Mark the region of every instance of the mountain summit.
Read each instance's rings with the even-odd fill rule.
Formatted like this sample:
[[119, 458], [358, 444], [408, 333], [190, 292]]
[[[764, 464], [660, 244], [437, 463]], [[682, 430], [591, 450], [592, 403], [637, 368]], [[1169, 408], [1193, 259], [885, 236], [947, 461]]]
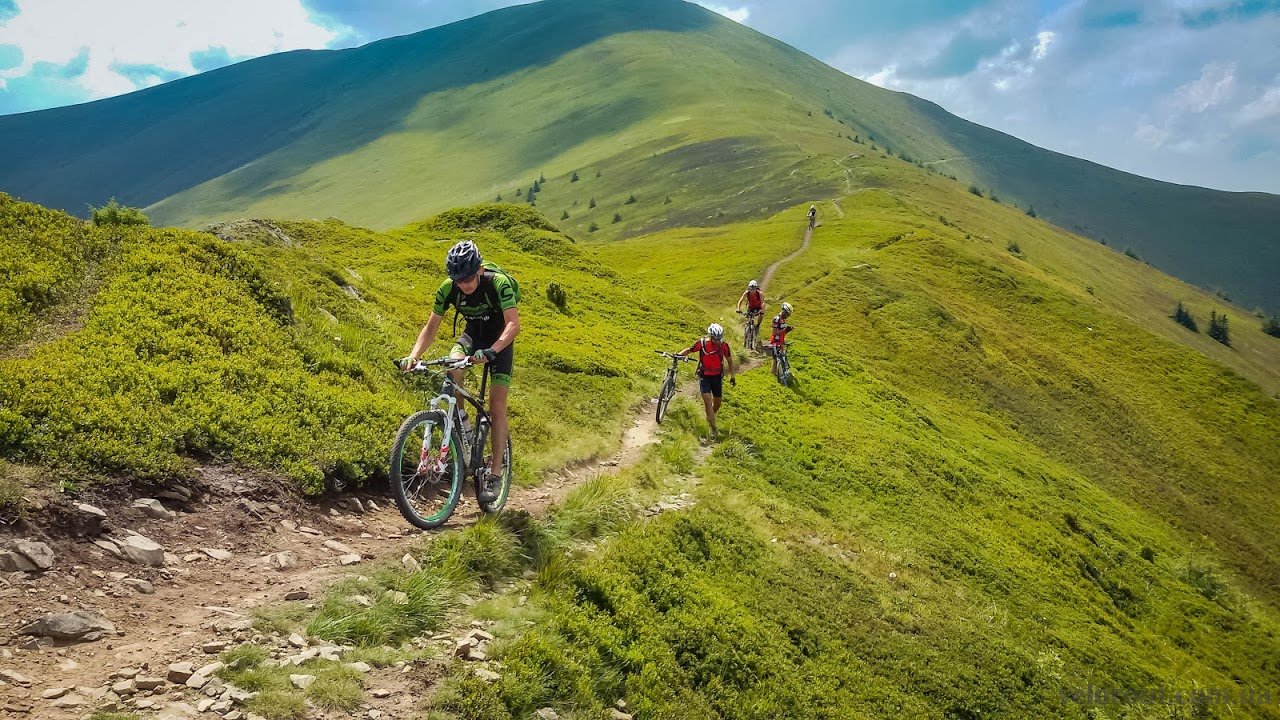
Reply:
[[[1071, 230], [1131, 251], [1153, 265], [1200, 285], [1229, 291], [1242, 304], [1280, 308], [1280, 286], [1272, 282], [1280, 263], [1274, 228], [1280, 225], [1280, 197], [1261, 193], [1230, 193], [1149, 180], [1046, 150], [955, 117], [931, 102], [862, 83], [788, 46], [697, 6], [677, 0], [547, 0], [348, 50], [291, 52], [260, 58], [116, 98], [81, 105], [0, 118], [0, 190], [74, 212], [112, 196], [145, 207], [160, 222], [194, 226], [234, 216], [332, 216], [377, 228], [393, 227], [455, 205], [526, 195], [535, 178], [550, 177], [554, 186], [533, 201], [574, 234], [609, 239], [679, 225], [719, 224], [733, 218], [761, 217], [809, 198], [877, 185], [878, 179], [849, 165], [854, 156], [891, 154], [926, 171], [940, 172]], [[598, 223], [582, 211], [590, 202], [613, 210]]]

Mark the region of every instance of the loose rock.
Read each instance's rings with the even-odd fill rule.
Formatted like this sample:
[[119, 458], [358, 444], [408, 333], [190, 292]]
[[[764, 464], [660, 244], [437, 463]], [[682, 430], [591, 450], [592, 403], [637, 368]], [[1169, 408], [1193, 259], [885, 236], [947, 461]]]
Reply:
[[372, 667], [366, 663], [362, 662], [344, 663], [344, 667], [363, 674], [371, 672]]
[[341, 565], [346, 566], [357, 564], [362, 561], [362, 556], [358, 554], [352, 554], [341, 555], [338, 559]]
[[232, 553], [228, 551], [214, 548], [201, 548], [201, 551], [215, 560], [224, 561], [232, 559]]
[[80, 610], [71, 612], [48, 615], [20, 629], [18, 634], [48, 637], [56, 640], [77, 641], [95, 641], [110, 633], [114, 635], [116, 628], [112, 622], [100, 614], [92, 611]]
[[130, 588], [141, 594], [153, 594], [155, 591], [154, 585], [150, 582], [146, 580], [137, 578], [127, 577], [120, 582], [125, 586]]
[[299, 590], [287, 593], [283, 598], [287, 601], [300, 601], [310, 599], [310, 593], [307, 591]]
[[487, 682], [494, 682], [501, 679], [501, 675], [500, 674], [482, 667], [476, 667], [473, 673], [479, 678]]
[[18, 571], [33, 572], [38, 571], [38, 567], [22, 554], [12, 551], [0, 551], [0, 571], [9, 572], [20, 572]]
[[73, 688], [65, 687], [57, 687], [44, 690], [41, 694], [41, 699], [51, 700], [59, 698], [70, 692]]
[[205, 643], [201, 647], [202, 651], [207, 654], [217, 654], [223, 652], [230, 646], [230, 642], [226, 641], [210, 641]]
[[7, 683], [23, 687], [29, 687], [33, 681], [29, 678], [15, 671], [6, 669], [0, 669], [0, 679]]
[[165, 685], [165, 680], [157, 677], [137, 677], [134, 682], [138, 690], [143, 691], [152, 691]]
[[348, 546], [336, 540], [331, 539], [324, 541], [323, 546], [342, 555], [357, 554], [355, 550]]
[[189, 662], [174, 663], [169, 665], [166, 677], [168, 681], [177, 684], [184, 684], [194, 673], [193, 664]]
[[539, 708], [535, 713], [535, 717], [539, 720], [560, 720], [559, 715], [550, 707]]
[[177, 516], [177, 513], [166, 508], [156, 499], [138, 499], [132, 505], [133, 508], [140, 510], [149, 517], [156, 519], [168, 520], [173, 519]]
[[47, 570], [53, 567], [54, 561], [54, 554], [52, 550], [46, 543], [38, 541], [19, 540], [14, 545], [14, 549], [21, 555], [25, 557], [40, 570]]
[[283, 551], [268, 555], [265, 559], [267, 566], [279, 570], [284, 570], [297, 566], [297, 560], [296, 555], [290, 551]]
[[125, 559], [138, 564], [156, 567], [164, 566], [165, 561], [165, 553], [163, 547], [146, 537], [138, 534], [132, 534], [116, 542]]
[[401, 560], [402, 565], [407, 572], [413, 573], [420, 572], [422, 569], [421, 564], [410, 554], [405, 554]]
[[293, 686], [299, 689], [306, 689], [317, 679], [315, 675], [294, 674], [289, 676], [290, 681]]

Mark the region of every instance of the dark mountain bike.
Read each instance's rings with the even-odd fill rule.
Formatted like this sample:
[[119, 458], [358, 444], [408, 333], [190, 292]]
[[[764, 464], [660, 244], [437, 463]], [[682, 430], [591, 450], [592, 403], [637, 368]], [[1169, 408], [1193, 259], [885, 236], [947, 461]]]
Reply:
[[679, 362], [691, 362], [692, 358], [663, 351], [654, 351], [671, 360], [671, 364], [667, 371], [657, 399], [656, 420], [660, 425], [668, 406], [676, 391], [677, 368]]
[[743, 327], [744, 341], [744, 347], [748, 352], [755, 351], [759, 346], [759, 328], [764, 313], [747, 311], [749, 312], [737, 311], [740, 314], [744, 315]]
[[779, 383], [785, 386], [790, 386], [792, 379], [791, 368], [786, 353], [785, 344], [780, 346], [771, 344], [768, 347], [769, 354], [776, 359], [775, 369], [774, 373]]
[[[441, 378], [441, 393], [430, 401], [429, 409], [417, 412], [403, 422], [397, 434], [390, 453], [389, 481], [397, 505], [407, 521], [421, 529], [433, 529], [445, 523], [456, 507], [466, 477], [473, 478], [477, 500], [482, 511], [492, 514], [501, 511], [508, 500], [512, 474], [512, 450], [509, 436], [505, 449], [502, 478], [492, 478], [488, 470], [491, 456], [484, 454], [492, 422], [484, 404], [490, 369], [485, 365], [478, 396], [472, 396], [448, 372], [466, 369], [472, 365], [471, 358], [443, 358], [431, 361], [420, 361], [406, 372]], [[472, 427], [460, 398], [475, 408], [476, 424]]]

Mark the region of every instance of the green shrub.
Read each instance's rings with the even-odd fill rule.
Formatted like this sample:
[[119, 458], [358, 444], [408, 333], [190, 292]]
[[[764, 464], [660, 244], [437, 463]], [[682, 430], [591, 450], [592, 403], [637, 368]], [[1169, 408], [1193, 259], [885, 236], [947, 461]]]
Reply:
[[139, 209], [120, 205], [113, 196], [107, 205], [91, 209], [91, 216], [94, 226], [150, 226], [150, 219]]
[[548, 301], [556, 307], [561, 312], [567, 312], [567, 292], [557, 283], [550, 283], [547, 288], [546, 293]]
[[1261, 328], [1264, 333], [1274, 337], [1280, 338], [1280, 318], [1274, 315], [1264, 321]]
[[1211, 311], [1209, 326], [1206, 332], [1208, 336], [1226, 346], [1231, 346], [1231, 341], [1227, 316], [1224, 314], [1219, 314], [1215, 311]]
[[[328, 589], [316, 616], [306, 627], [307, 634], [338, 643], [347, 643], [367, 647], [398, 644], [402, 641], [443, 627], [448, 614], [456, 604], [456, 589], [452, 577], [457, 575], [453, 568], [442, 568], [438, 565], [431, 565], [425, 570], [406, 574], [395, 569], [382, 570], [372, 578], [346, 580]], [[369, 601], [368, 607], [353, 599], [361, 595]]]
[[968, 187], [968, 191], [972, 194], [979, 197], [983, 197], [983, 192], [979, 187], [974, 184], [972, 184]]
[[1176, 322], [1194, 332], [1199, 332], [1197, 323], [1185, 307], [1182, 302], [1179, 302], [1172, 317]]

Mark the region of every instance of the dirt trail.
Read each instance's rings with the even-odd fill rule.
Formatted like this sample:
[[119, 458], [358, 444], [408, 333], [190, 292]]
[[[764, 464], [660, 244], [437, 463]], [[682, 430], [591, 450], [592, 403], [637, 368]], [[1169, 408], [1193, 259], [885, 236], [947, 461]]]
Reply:
[[[177, 517], [155, 520], [133, 506], [127, 491], [85, 498], [106, 511], [110, 528], [140, 532], [167, 550], [165, 567], [145, 567], [120, 560], [56, 524], [63, 518], [53, 513], [44, 533], [20, 527], [6, 536], [33, 537], [45, 534], [56, 555], [55, 568], [40, 575], [0, 572], [0, 670], [17, 672], [33, 681], [26, 687], [0, 681], [0, 709], [13, 716], [58, 720], [85, 717], [116, 673], [130, 667], [163, 678], [169, 663], [188, 661], [198, 667], [217, 659], [217, 652], [205, 652], [203, 644], [217, 640], [250, 641], [254, 631], [245, 627], [253, 609], [282, 603], [286, 596], [317, 600], [329, 585], [378, 561], [395, 561], [431, 536], [408, 527], [389, 498], [364, 492], [313, 503], [303, 501], [277, 481], [220, 467], [201, 468], [202, 496], [188, 503], [165, 502]], [[543, 517], [573, 489], [594, 475], [617, 472], [636, 465], [659, 439], [652, 397], [635, 405], [613, 456], [580, 462], [549, 474], [539, 486], [515, 488], [509, 507]], [[98, 611], [115, 623], [120, 635], [93, 642], [51, 648], [16, 634], [21, 626], [45, 614], [81, 610]], [[393, 689], [390, 698], [367, 698], [367, 707], [395, 719], [413, 714], [414, 691], [442, 671], [440, 664], [376, 670], [366, 677], [365, 687]], [[89, 700], [85, 706], [59, 708], [40, 695], [55, 688], [67, 688]], [[473, 523], [480, 514], [474, 500], [465, 494], [448, 526], [460, 527]], [[769, 266], [761, 283], [766, 289], [777, 268], [809, 249], [813, 230], [806, 230], [800, 248]], [[155, 697], [158, 709], [179, 701], [194, 705], [198, 696], [175, 691]], [[265, 555], [291, 552], [297, 563], [281, 571], [267, 567]], [[679, 394], [696, 399], [697, 383], [685, 382]], [[359, 553], [361, 562], [344, 566], [339, 559], [348, 552]], [[696, 460], [704, 461], [713, 448], [709, 444], [699, 449]], [[761, 363], [755, 357], [738, 370], [745, 373]], [[227, 551], [227, 559], [217, 560], [204, 550]], [[49, 500], [69, 512], [65, 498]], [[359, 499], [364, 511], [353, 507], [352, 498]], [[145, 591], [136, 588], [138, 579], [147, 582]]]
[[798, 257], [809, 249], [814, 229], [821, 226], [821, 223], [817, 223], [815, 227], [806, 229], [801, 246], [796, 250], [771, 264], [766, 270], [761, 281], [761, 288], [762, 292], [767, 291], [769, 285], [776, 271], [784, 264]]

